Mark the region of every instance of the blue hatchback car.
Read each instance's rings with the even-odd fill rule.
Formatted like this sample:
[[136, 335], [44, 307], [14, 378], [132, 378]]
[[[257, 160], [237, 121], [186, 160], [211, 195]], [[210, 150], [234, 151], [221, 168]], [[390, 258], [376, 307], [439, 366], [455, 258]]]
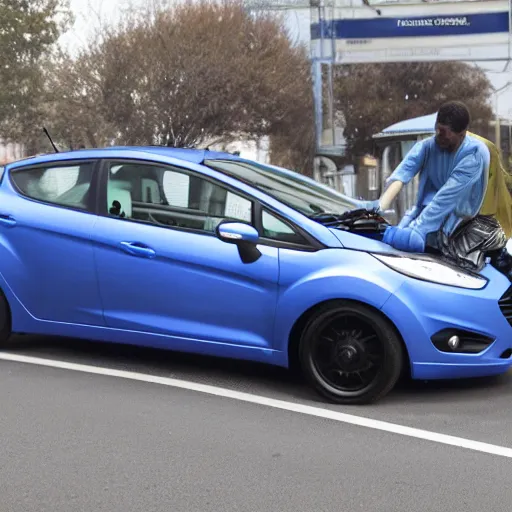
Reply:
[[401, 253], [380, 241], [386, 221], [370, 214], [357, 217], [358, 202], [297, 173], [226, 154], [200, 150], [147, 147], [124, 147], [77, 151], [40, 156], [11, 163], [2, 169], [0, 192], [0, 340], [5, 344], [12, 333], [33, 333], [139, 345], [262, 362], [283, 367], [298, 366], [315, 389], [329, 401], [345, 404], [369, 403], [385, 396], [404, 373], [415, 379], [445, 379], [493, 375], [508, 371], [512, 363], [512, 291], [510, 279], [489, 264], [480, 274], [467, 273], [432, 256]]

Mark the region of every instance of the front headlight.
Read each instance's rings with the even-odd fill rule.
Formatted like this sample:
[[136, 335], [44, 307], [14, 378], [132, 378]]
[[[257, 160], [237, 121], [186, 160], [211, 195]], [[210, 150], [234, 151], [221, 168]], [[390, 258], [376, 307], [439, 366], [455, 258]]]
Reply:
[[392, 256], [380, 254], [374, 254], [372, 255], [394, 270], [410, 277], [422, 280], [445, 285], [470, 289], [480, 289], [484, 288], [487, 282], [485, 278], [470, 274], [436, 261], [426, 259], [403, 256]]

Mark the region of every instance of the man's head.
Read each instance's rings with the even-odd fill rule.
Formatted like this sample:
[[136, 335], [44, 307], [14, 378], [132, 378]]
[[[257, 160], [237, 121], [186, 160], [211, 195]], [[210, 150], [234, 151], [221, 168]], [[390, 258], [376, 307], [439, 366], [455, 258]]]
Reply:
[[452, 101], [444, 104], [439, 109], [436, 122], [436, 134], [435, 138], [436, 142], [441, 149], [451, 152], [456, 151], [464, 139], [468, 127], [470, 122], [470, 116], [469, 111], [464, 103], [457, 101]]

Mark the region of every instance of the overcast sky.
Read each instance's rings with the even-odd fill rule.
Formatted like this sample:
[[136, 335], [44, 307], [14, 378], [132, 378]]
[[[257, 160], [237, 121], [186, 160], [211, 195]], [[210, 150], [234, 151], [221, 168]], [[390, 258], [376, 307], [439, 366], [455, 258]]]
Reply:
[[[115, 21], [121, 14], [124, 7], [135, 6], [141, 7], [151, 2], [157, 2], [176, 3], [182, 0], [70, 0], [71, 6], [76, 18], [74, 26], [61, 40], [62, 44], [72, 50], [84, 45], [93, 28], [98, 22], [98, 15], [105, 21]], [[508, 72], [503, 72], [506, 62], [482, 62], [480, 66], [485, 69], [492, 84], [497, 90], [512, 80], [512, 64]], [[294, 38], [303, 39], [308, 37], [309, 27], [309, 14], [307, 10], [291, 13], [287, 16], [288, 24]], [[498, 108], [500, 115], [505, 118], [512, 118], [512, 86], [505, 89], [499, 94]], [[493, 106], [494, 108], [495, 97], [493, 97]]]

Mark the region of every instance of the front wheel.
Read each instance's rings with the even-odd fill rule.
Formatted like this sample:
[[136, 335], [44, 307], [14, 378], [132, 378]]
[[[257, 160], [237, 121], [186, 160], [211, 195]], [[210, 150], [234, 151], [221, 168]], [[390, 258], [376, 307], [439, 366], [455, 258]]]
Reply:
[[337, 301], [322, 307], [308, 322], [303, 332], [299, 346], [299, 355], [301, 366], [306, 378], [319, 393], [333, 403], [342, 404], [365, 404], [374, 402], [385, 396], [395, 385], [401, 374], [403, 365], [403, 352], [402, 345], [396, 333], [386, 320], [369, 307], [347, 301]]

